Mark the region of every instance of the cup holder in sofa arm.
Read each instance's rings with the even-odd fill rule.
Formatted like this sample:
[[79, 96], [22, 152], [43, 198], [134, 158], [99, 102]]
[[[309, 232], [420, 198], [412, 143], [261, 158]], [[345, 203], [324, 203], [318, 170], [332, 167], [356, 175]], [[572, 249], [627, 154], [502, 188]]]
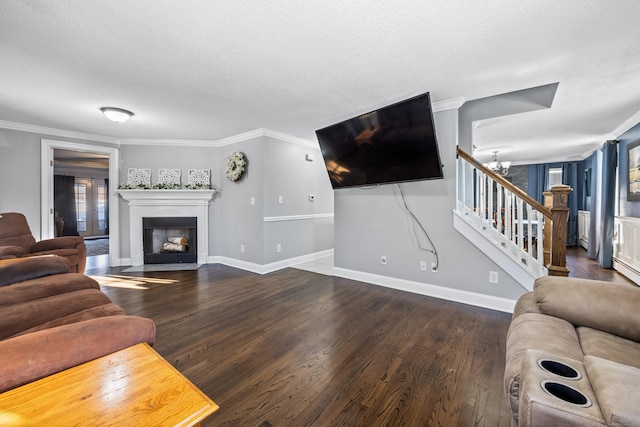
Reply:
[[579, 391], [571, 387], [564, 384], [552, 381], [542, 381], [541, 385], [544, 390], [551, 395], [559, 399], [580, 407], [590, 407], [592, 403], [589, 398]]
[[547, 359], [538, 359], [537, 363], [540, 368], [548, 372], [566, 379], [573, 380], [579, 380], [582, 376], [577, 370], [570, 366], [564, 363], [553, 360]]

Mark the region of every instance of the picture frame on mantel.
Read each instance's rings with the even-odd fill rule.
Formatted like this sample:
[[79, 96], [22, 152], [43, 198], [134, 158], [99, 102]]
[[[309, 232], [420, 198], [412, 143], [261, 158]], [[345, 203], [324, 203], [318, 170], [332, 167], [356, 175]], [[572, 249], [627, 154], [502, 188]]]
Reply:
[[627, 201], [640, 201], [640, 139], [627, 145], [627, 197]]

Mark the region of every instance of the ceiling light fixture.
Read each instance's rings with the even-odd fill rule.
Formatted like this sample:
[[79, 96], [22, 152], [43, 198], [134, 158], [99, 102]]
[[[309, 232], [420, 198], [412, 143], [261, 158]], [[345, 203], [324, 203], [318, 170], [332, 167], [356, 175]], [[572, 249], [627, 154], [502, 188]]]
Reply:
[[110, 107], [103, 107], [99, 109], [104, 113], [104, 115], [108, 118], [114, 122], [118, 123], [122, 123], [127, 121], [130, 117], [134, 115], [132, 112], [120, 108]]
[[497, 156], [498, 151], [493, 151], [493, 157], [491, 162], [483, 164], [484, 166], [490, 169], [499, 175], [504, 177], [508, 175], [511, 162], [509, 161], [504, 161], [502, 162], [498, 161]]

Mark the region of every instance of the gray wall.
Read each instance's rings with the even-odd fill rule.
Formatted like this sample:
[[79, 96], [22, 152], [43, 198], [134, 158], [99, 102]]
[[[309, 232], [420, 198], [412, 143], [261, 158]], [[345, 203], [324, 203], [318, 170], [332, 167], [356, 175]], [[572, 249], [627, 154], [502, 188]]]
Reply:
[[[314, 149], [269, 137], [262, 136], [220, 147], [178, 147], [165, 145], [145, 146], [125, 145], [121, 147], [122, 167], [120, 173], [121, 183], [126, 182], [127, 168], [152, 168], [152, 183], [157, 182], [157, 168], [181, 168], [185, 185], [187, 170], [191, 168], [212, 169], [212, 186], [219, 190], [209, 208], [210, 234], [210, 256], [220, 256], [255, 264], [262, 265], [333, 248], [332, 219], [319, 219], [273, 222], [265, 222], [263, 217], [281, 217], [333, 212], [333, 201], [331, 187], [323, 165], [319, 149]], [[228, 180], [225, 174], [226, 157], [234, 151], [244, 151], [248, 163], [243, 177], [235, 183]], [[130, 257], [128, 208], [126, 202], [120, 200], [120, 233], [121, 257]], [[313, 153], [317, 159], [313, 162], [305, 161], [306, 153]], [[313, 203], [309, 201], [309, 193], [317, 197]], [[278, 195], [283, 195], [283, 204], [278, 203]], [[276, 252], [276, 244], [281, 244], [281, 252]], [[253, 196], [255, 204], [250, 204]]]
[[508, 177], [504, 177], [514, 185], [526, 193], [528, 193], [528, 165], [518, 165], [510, 167]]
[[26, 216], [30, 229], [38, 241], [41, 237], [41, 139], [79, 143], [100, 146], [113, 146], [105, 143], [75, 138], [63, 137], [24, 131], [5, 129], [0, 129], [0, 212], [20, 212]]
[[[344, 189], [334, 191], [335, 209], [335, 266], [345, 269], [501, 297], [515, 299], [525, 292], [523, 288], [453, 228], [453, 210], [456, 199], [455, 152], [457, 141], [458, 119], [457, 110], [447, 110], [434, 114], [441, 157], [444, 167], [445, 179], [403, 184], [409, 205], [425, 227], [439, 253], [439, 269], [436, 273], [419, 271], [420, 261], [426, 261], [429, 268], [434, 259], [433, 255], [418, 249], [409, 217], [403, 210], [397, 189], [394, 185], [386, 185], [368, 189]], [[499, 271], [500, 284], [489, 284], [489, 270]], [[382, 265], [380, 261], [381, 254], [387, 256], [387, 265]]]
[[[128, 168], [150, 168], [152, 175], [152, 185], [158, 183], [158, 168], [181, 169], [182, 184], [187, 184], [188, 169], [212, 169], [212, 184], [216, 187], [217, 179], [214, 174], [215, 169], [219, 167], [219, 157], [216, 147], [181, 146], [177, 142], [176, 145], [121, 145], [120, 150], [121, 167], [119, 173], [119, 182], [111, 188], [117, 189], [117, 184], [123, 184], [127, 182]], [[131, 257], [130, 248], [130, 234], [129, 211], [127, 203], [119, 197], [118, 206], [120, 218], [120, 226], [118, 231], [120, 247], [120, 258], [127, 258]], [[212, 237], [215, 230], [220, 229], [216, 225], [216, 206], [214, 201], [209, 208], [210, 245], [215, 241]]]
[[[120, 149], [119, 182], [110, 185], [114, 191], [120, 183], [126, 183], [128, 168], [152, 168], [152, 183], [157, 183], [158, 168], [179, 168], [182, 172], [182, 183], [187, 184], [187, 169], [211, 169], [212, 185], [219, 190], [209, 208], [210, 234], [210, 255], [227, 257], [260, 265], [333, 248], [333, 219], [319, 219], [265, 223], [264, 216], [286, 216], [333, 212], [333, 196], [319, 150], [268, 137], [256, 138], [220, 147], [186, 145], [122, 145]], [[0, 128], [0, 212], [16, 211], [24, 213], [36, 238], [40, 238], [41, 206], [41, 138], [99, 146], [114, 146], [107, 143]], [[244, 151], [248, 160], [248, 167], [243, 179], [233, 184], [225, 176], [225, 159], [232, 151]], [[129, 234], [130, 230], [128, 205], [121, 198], [117, 206], [110, 209], [118, 209], [121, 223], [118, 232], [121, 258], [130, 258]], [[305, 161], [305, 153], [315, 154], [315, 162]], [[282, 252], [275, 253], [276, 242], [282, 244]], [[284, 205], [277, 204], [277, 195], [283, 195]], [[313, 203], [308, 200], [308, 194], [314, 194], [317, 198]], [[240, 253], [240, 244], [245, 244], [245, 253]], [[251, 197], [255, 197], [255, 205], [250, 204]]]
[[[263, 206], [264, 202], [263, 189], [263, 178], [265, 166], [263, 161], [264, 151], [263, 137], [259, 137], [250, 140], [219, 148], [220, 154], [219, 172], [220, 177], [218, 182], [221, 196], [214, 204], [219, 204], [221, 220], [216, 230], [219, 234], [219, 251], [214, 254], [257, 264], [263, 264]], [[225, 164], [227, 156], [235, 151], [244, 151], [247, 161], [246, 172], [240, 180], [234, 183], [227, 179], [225, 173]], [[255, 205], [250, 205], [251, 197], [255, 197]], [[245, 253], [239, 250], [242, 243], [245, 247]]]
[[36, 237], [40, 236], [41, 213], [40, 208], [41, 204], [40, 195], [41, 178], [40, 151], [40, 136], [34, 134], [4, 129], [0, 129], [0, 212], [19, 212], [25, 214], [32, 232]]
[[[332, 191], [320, 151], [267, 137], [264, 142], [265, 147], [263, 191], [264, 197], [264, 217], [284, 217], [301, 215], [332, 214], [334, 209]], [[305, 254], [317, 252], [333, 248], [333, 218], [319, 218], [317, 219], [289, 220], [264, 223], [264, 256], [263, 263], [267, 264]], [[305, 159], [307, 154], [313, 155], [315, 159], [311, 162]], [[276, 252], [277, 244], [281, 244], [281, 253]], [[278, 196], [283, 196], [283, 204], [278, 203]], [[310, 194], [314, 196], [313, 202], [309, 198]]]

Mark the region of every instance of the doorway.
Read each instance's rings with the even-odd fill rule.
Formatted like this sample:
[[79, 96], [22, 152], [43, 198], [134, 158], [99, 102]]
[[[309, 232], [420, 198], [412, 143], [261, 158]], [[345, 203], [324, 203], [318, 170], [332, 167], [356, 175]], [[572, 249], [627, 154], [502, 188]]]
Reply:
[[[73, 214], [64, 221], [72, 225], [76, 235], [81, 235], [87, 238], [96, 237], [108, 245], [109, 266], [119, 266], [118, 208], [118, 195], [113, 186], [108, 183], [118, 183], [119, 148], [43, 139], [41, 155], [42, 169], [42, 210], [41, 239], [51, 238], [58, 234], [59, 224], [59, 213], [55, 208], [55, 198], [54, 183], [59, 176], [70, 177], [70, 190], [74, 203]], [[110, 235], [110, 230], [117, 231]]]

